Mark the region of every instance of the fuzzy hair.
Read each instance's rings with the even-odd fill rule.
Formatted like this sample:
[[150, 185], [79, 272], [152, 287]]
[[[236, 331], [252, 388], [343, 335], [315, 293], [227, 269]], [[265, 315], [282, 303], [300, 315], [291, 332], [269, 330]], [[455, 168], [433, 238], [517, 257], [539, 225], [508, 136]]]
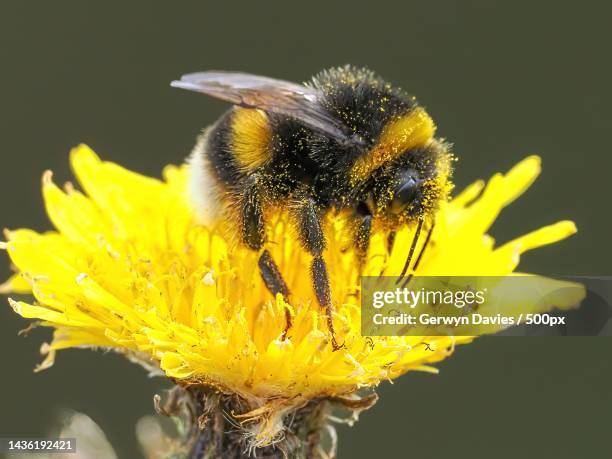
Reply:
[[198, 138], [196, 144], [187, 160], [189, 171], [189, 191], [190, 201], [194, 209], [198, 223], [207, 226], [211, 226], [219, 217], [223, 211], [220, 198], [222, 193], [219, 187], [218, 181], [214, 178], [210, 163], [206, 155], [207, 139], [210, 129], [205, 129]]

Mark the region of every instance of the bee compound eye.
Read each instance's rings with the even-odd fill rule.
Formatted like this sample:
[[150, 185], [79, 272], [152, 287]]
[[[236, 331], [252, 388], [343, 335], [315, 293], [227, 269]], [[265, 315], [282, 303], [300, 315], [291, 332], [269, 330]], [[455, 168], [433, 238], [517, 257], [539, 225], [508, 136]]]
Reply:
[[410, 204], [416, 197], [420, 181], [415, 174], [407, 174], [402, 177], [402, 180], [399, 184], [394, 193], [393, 200], [391, 204], [391, 211], [394, 213], [398, 213], [404, 210], [408, 204]]

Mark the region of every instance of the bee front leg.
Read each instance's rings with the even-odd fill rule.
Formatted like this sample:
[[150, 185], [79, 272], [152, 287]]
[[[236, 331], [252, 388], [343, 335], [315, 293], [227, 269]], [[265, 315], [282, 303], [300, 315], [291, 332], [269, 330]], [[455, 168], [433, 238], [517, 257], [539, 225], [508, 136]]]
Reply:
[[365, 263], [370, 243], [372, 224], [372, 215], [368, 212], [358, 210], [356, 217], [356, 227], [354, 237], [355, 252], [357, 259], [359, 274], [361, 276]]
[[[262, 204], [257, 185], [258, 176], [253, 176], [251, 184], [246, 188], [241, 200], [241, 218], [242, 238], [244, 243], [253, 250], [261, 251], [258, 263], [259, 268], [262, 279], [267, 288], [275, 297], [279, 292], [288, 301], [290, 292], [276, 263], [267, 249], [263, 249], [265, 242], [265, 227]], [[285, 326], [280, 339], [284, 341], [287, 337], [288, 332], [292, 325], [292, 317], [289, 309], [285, 307]]]
[[336, 351], [344, 347], [344, 344], [340, 345], [337, 342], [333, 322], [333, 309], [328, 271], [322, 255], [326, 244], [325, 237], [320, 222], [319, 213], [313, 200], [308, 197], [299, 201], [300, 202], [297, 215], [300, 239], [304, 247], [313, 257], [311, 268], [311, 276], [316, 297], [320, 307], [325, 309], [328, 327], [331, 337], [332, 350]]
[[387, 251], [388, 255], [390, 255], [392, 251], [395, 241], [396, 235], [396, 231], [393, 230], [388, 233], [387, 238]]

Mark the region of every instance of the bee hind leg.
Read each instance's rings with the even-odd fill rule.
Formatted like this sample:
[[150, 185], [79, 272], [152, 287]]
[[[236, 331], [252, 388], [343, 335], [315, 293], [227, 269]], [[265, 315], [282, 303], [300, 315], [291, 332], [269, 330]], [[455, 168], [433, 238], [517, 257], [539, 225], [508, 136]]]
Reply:
[[299, 227], [299, 233], [302, 244], [309, 253], [313, 255], [311, 267], [311, 276], [316, 297], [320, 307], [324, 309], [326, 314], [327, 324], [331, 337], [331, 344], [334, 351], [344, 348], [344, 344], [339, 345], [337, 341], [333, 323], [333, 309], [328, 271], [322, 255], [326, 244], [325, 237], [320, 222], [319, 213], [313, 200], [309, 198], [300, 201], [300, 204], [297, 210], [297, 216]]
[[[289, 301], [290, 292], [275, 261], [268, 250], [263, 248], [265, 240], [265, 231], [263, 214], [263, 210], [256, 182], [257, 178], [254, 177], [250, 186], [246, 188], [241, 200], [242, 234], [243, 242], [251, 249], [261, 252], [258, 262], [260, 273], [265, 285], [275, 298], [278, 293], [282, 294], [286, 301]], [[292, 317], [289, 308], [285, 308], [285, 327], [281, 335], [281, 341], [285, 340], [292, 325]]]
[[[275, 296], [279, 293], [283, 295], [284, 299], [288, 301], [290, 292], [277, 265], [268, 250], [266, 248], [261, 254], [258, 262], [260, 273], [265, 284], [269, 291]], [[281, 336], [281, 341], [285, 340], [292, 325], [292, 318], [290, 310], [285, 306], [285, 327]]]

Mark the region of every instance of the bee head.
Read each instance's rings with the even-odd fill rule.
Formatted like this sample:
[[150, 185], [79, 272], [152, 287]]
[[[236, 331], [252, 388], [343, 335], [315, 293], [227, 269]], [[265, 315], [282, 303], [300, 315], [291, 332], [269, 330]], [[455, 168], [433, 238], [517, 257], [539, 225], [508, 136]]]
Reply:
[[449, 146], [441, 141], [434, 140], [427, 145], [420, 148], [407, 151], [394, 161], [376, 171], [372, 179], [373, 184], [371, 194], [376, 214], [389, 224], [395, 226], [431, 215], [438, 209], [440, 202], [446, 200], [452, 188], [450, 177], [452, 170], [451, 166], [452, 154], [448, 152]]

